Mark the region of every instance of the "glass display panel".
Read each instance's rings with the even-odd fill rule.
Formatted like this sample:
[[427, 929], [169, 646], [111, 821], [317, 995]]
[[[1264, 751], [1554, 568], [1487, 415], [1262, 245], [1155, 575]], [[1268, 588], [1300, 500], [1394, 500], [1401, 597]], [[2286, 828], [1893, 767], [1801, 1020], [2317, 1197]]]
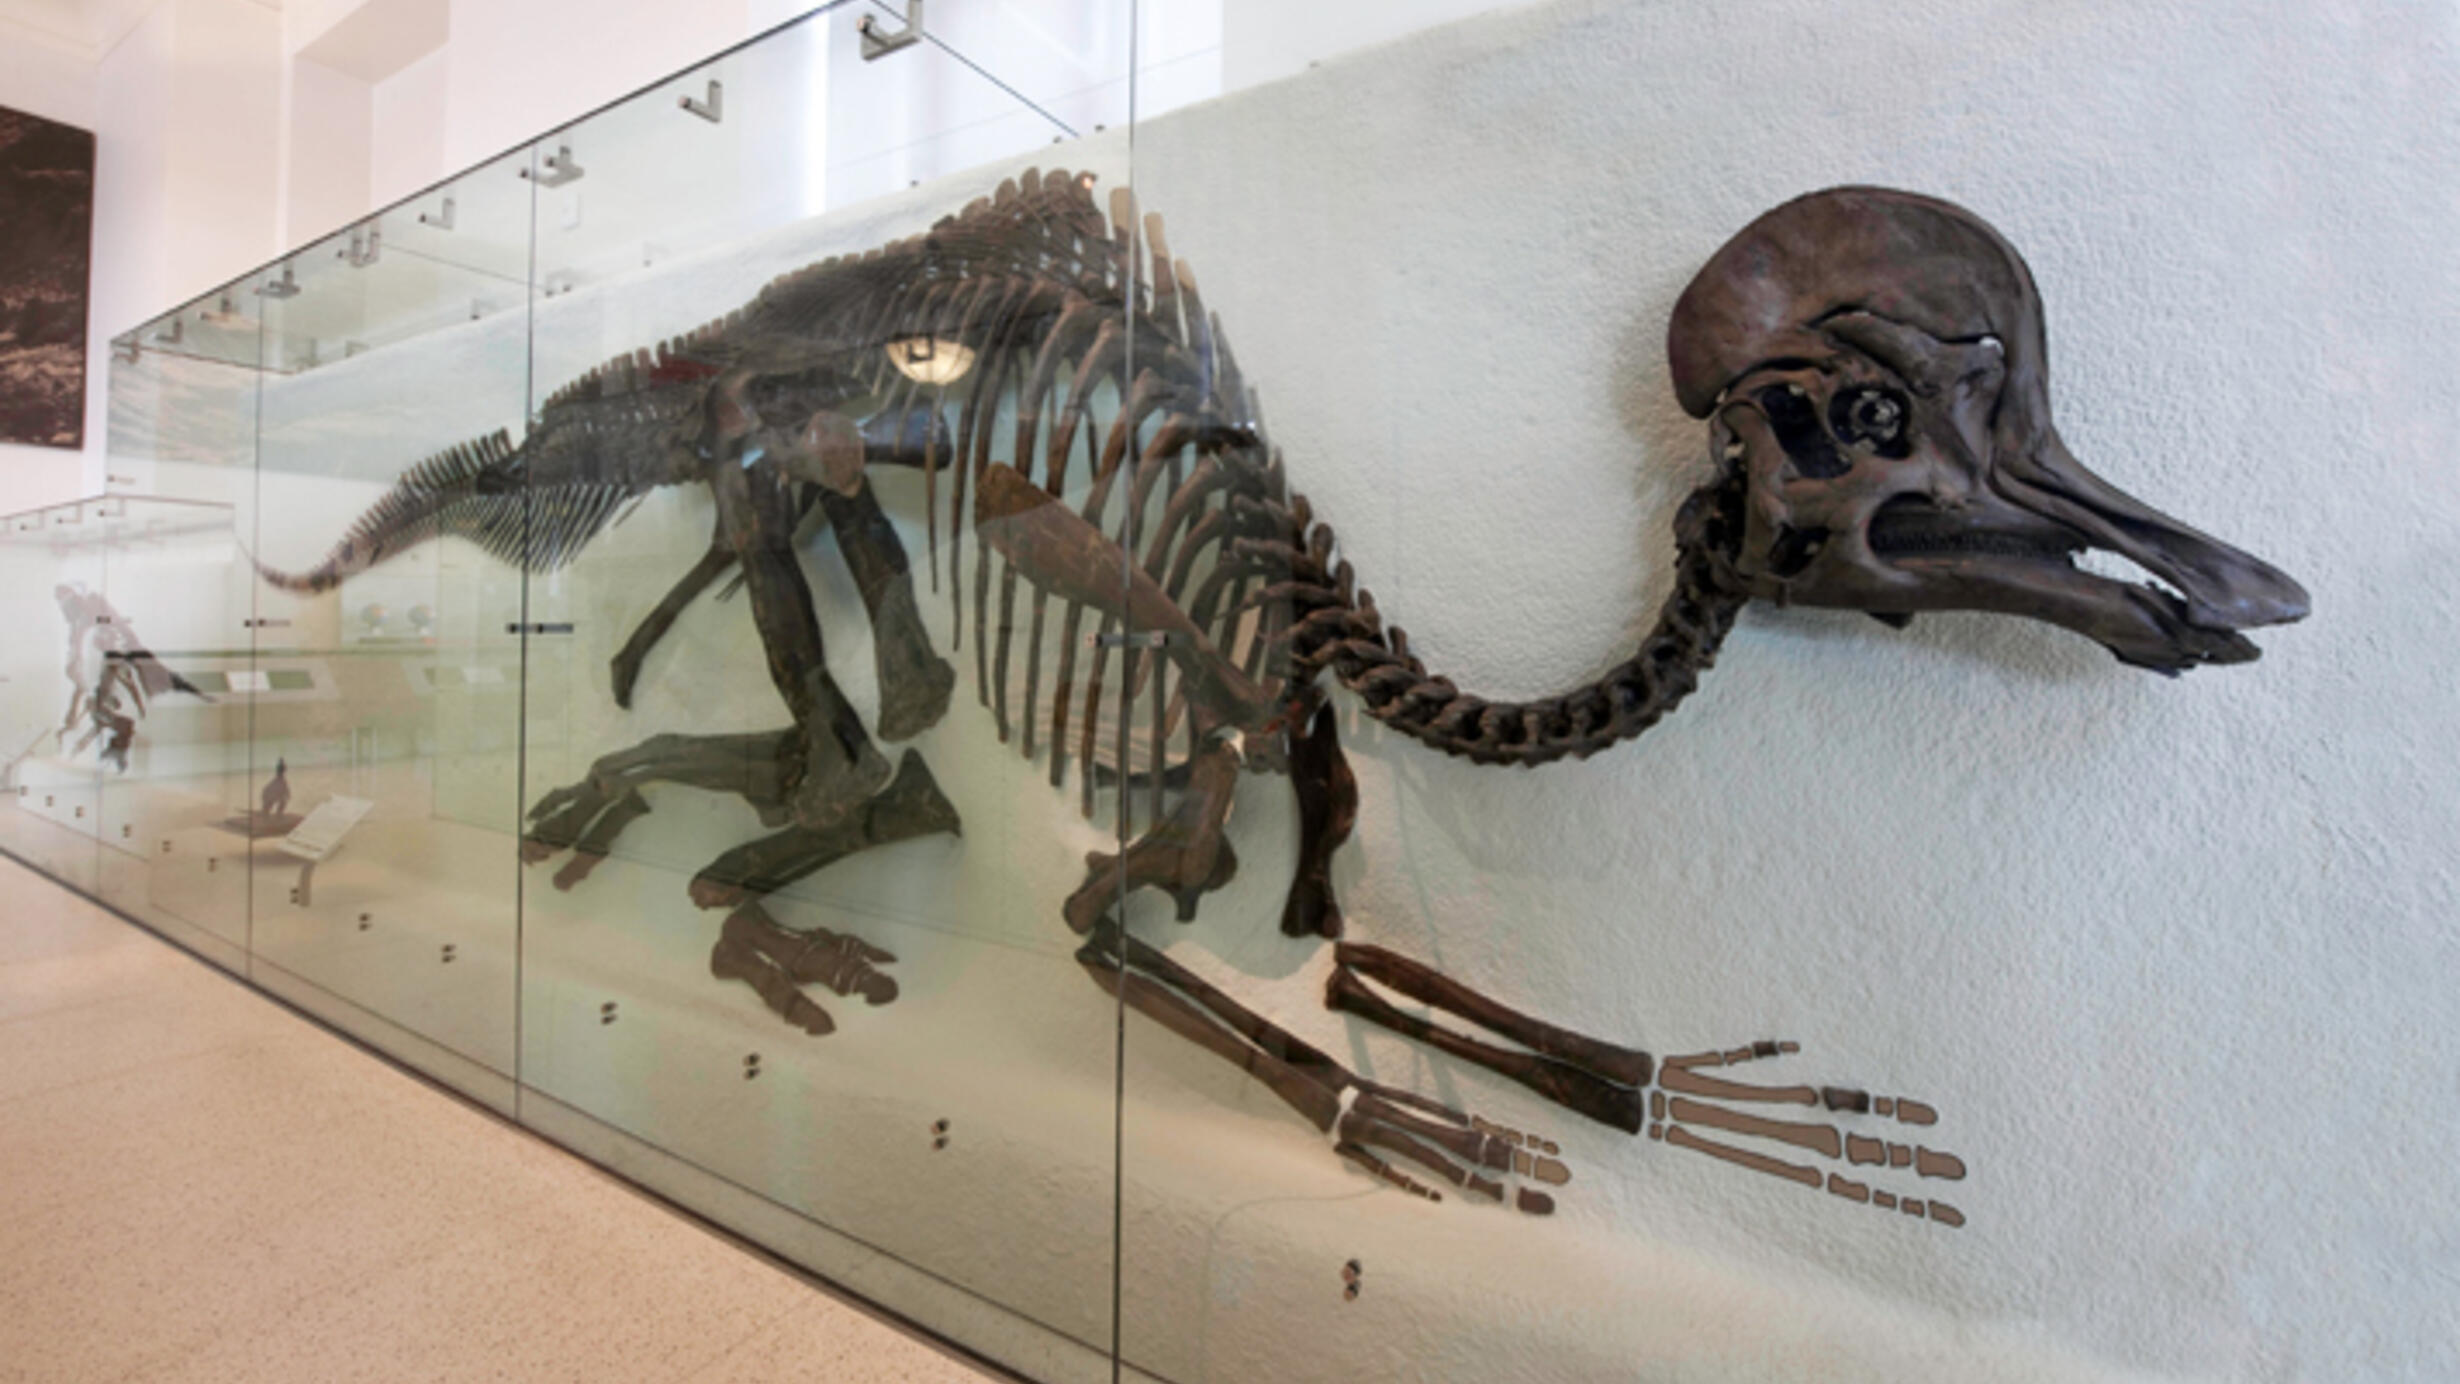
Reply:
[[[265, 276], [265, 363], [257, 480], [250, 510], [266, 575], [256, 582], [258, 686], [253, 755], [259, 778], [281, 777], [289, 794], [282, 850], [261, 857], [255, 877], [254, 961], [370, 1019], [364, 1034], [462, 1085], [513, 1071], [518, 888], [511, 846], [518, 818], [522, 593], [519, 575], [474, 543], [403, 542], [406, 531], [518, 532], [517, 483], [496, 480], [519, 432], [527, 386], [527, 267], [534, 166], [527, 152], [476, 169], [285, 260]], [[510, 512], [475, 530], [451, 506], [456, 495], [493, 487], [516, 496]]]
[[1004, 0], [927, 9], [928, 22], [913, 44], [870, 57], [863, 28], [892, 39], [905, 33], [902, 7], [862, 0], [833, 10], [826, 49], [828, 208], [853, 207], [944, 176], [991, 166], [994, 162], [1126, 128], [1128, 5], [1122, 0]]
[[[1910, 117], [1901, 84], [1733, 79], [1736, 30], [1711, 7], [1561, 5], [1490, 15], [1136, 122], [1136, 191], [1201, 280], [1288, 492], [1255, 497], [1250, 552], [1272, 554], [1285, 720], [1249, 737], [1224, 842], [1239, 870], [1174, 921], [1164, 898], [1130, 899], [1131, 970], [1196, 1001], [1130, 1013], [1122, 1075], [1122, 1365], [1170, 1379], [1667, 1379], [2116, 1377], [2118, 1356], [2179, 1376], [2328, 1357], [2272, 1290], [2293, 1279], [2320, 1293], [2380, 1244], [2362, 1212], [2328, 1267], [2274, 1215], [2281, 1175], [2270, 1140], [2240, 1141], [2244, 1087], [2217, 1073], [2309, 1026], [2315, 954], [2223, 962], [2198, 939], [2324, 927], [2344, 957], [2450, 935], [2443, 910], [2321, 902], [2356, 879], [2298, 826], [2333, 792], [2247, 768], [2266, 727], [2305, 714], [2325, 672], [2297, 673], [2307, 592], [2233, 542], [2297, 566], [2301, 524], [2247, 497], [2245, 456], [2295, 456], [2257, 420], [2205, 430], [2199, 401], [2281, 378], [2302, 346], [2237, 340], [2173, 378], [2182, 342], [2254, 318], [2298, 344], [2347, 333], [2338, 284], [2270, 306], [2314, 270], [2301, 250], [2251, 275], [2242, 244], [2203, 237], [2217, 199], [2268, 245], [2329, 244], [2314, 182], [2213, 171], [2205, 150], [2242, 149], [2241, 72], [2164, 63], [2105, 96], [2106, 53], [2152, 38], [2112, 5], [2010, 51], [2042, 79], [2013, 101], [1955, 31], [1841, 16], [1803, 30], [1804, 72], [1912, 65], [1937, 76]], [[2436, 1349], [2381, 1345], [2396, 1308], [2339, 1337], [2354, 1373], [2398, 1377]], [[2384, 276], [2384, 305], [2449, 278], [2439, 259]], [[2109, 1353], [2092, 1360], [2044, 1342], [2039, 1306]], [[2426, 993], [2397, 962], [2363, 983], [2367, 994]], [[2430, 1138], [2348, 1116], [2431, 1166]], [[2164, 1286], [2185, 1264], [2208, 1276], [2184, 1301]], [[2043, 1243], [2095, 1248], [2044, 1272]], [[1938, 116], [1989, 109], [1993, 135]]]
[[[1095, 292], [1070, 312], [1064, 257], [1111, 245], [1104, 201], [1124, 169], [1114, 150], [1080, 183], [1082, 149], [946, 43], [927, 40], [866, 62], [858, 6], [809, 19], [540, 141], [580, 174], [540, 188], [531, 421], [524, 443], [535, 559], [528, 586], [521, 1072], [527, 1095], [587, 1114], [937, 1281], [933, 1296], [887, 1303], [992, 1354], [1016, 1359], [1011, 1317], [1050, 1334], [1033, 1367], [1044, 1378], [1107, 1378], [1112, 1326], [1113, 1016], [1061, 914], [1071, 893], [1109, 888], [1110, 797], [1081, 787], [1115, 762], [1107, 724], [1085, 720], [1117, 661], [1092, 646], [1119, 572], [1093, 552], [1069, 554], [1077, 603], [1040, 598], [985, 541], [974, 516], [990, 497], [1072, 516], [1092, 505], [1124, 356], [1075, 377], [1118, 309]], [[1082, 410], [1060, 465], [1006, 466], [1021, 432]], [[960, 212], [964, 229], [928, 251], [915, 238]], [[1026, 151], [1071, 169], [1019, 178]]]
[[[127, 719], [128, 696], [111, 674], [109, 626], [98, 641], [96, 621], [104, 578], [108, 501], [97, 498], [10, 515], [0, 536], [0, 562], [7, 563], [8, 581], [0, 591], [12, 629], [5, 695], [8, 764], [5, 807], [0, 812], [0, 845], [22, 861], [73, 888], [93, 893], [99, 876], [99, 789], [103, 755]], [[97, 691], [110, 699], [97, 706]]]
[[[1601, 733], [1595, 761], [1562, 748], [1608, 726], [1647, 726], [1704, 664], [1695, 631], [1732, 619], [1676, 555], [1674, 518], [1703, 476], [1705, 429], [1634, 422], [1665, 399], [1664, 320], [1695, 251], [1553, 211], [1588, 206], [1599, 175], [1588, 163], [1522, 156], [1527, 127], [1451, 93], [1547, 91], [1540, 127], [1606, 97], [1558, 91], [1556, 46], [1503, 41], [1490, 29], [1415, 40], [1137, 121], [1137, 186], [1243, 373], [1240, 420], [1264, 462], [1243, 547], [1198, 555], [1195, 567], [1271, 589], [1225, 644], [1258, 638], [1278, 719], [1247, 736], [1221, 842], [1239, 868], [1175, 919], [1165, 897], [1132, 898], [1129, 925], [1150, 944], [1130, 965], [1188, 1002], [1130, 1014], [1122, 1076], [1122, 1364], [1165, 1378], [1683, 1378], [1687, 1350], [1731, 1348], [1669, 1302], [1762, 1303], [1718, 1277], [1731, 1223], [1823, 1222], [1817, 1238], [1886, 1237], [1911, 1263], [1954, 1252], [1953, 1138], [1884, 1118], [1919, 1084], [1871, 1087], [1791, 1023], [1749, 1006], [1757, 962], [1715, 963], [1755, 922], [1696, 893], [1680, 926], [1646, 906], [1687, 865], [1651, 853], [1709, 781], [1659, 760], [1722, 711], [1687, 709], [1635, 748]], [[1820, 1084], [1853, 1082], [1861, 1114], [1821, 1108]], [[1764, 1377], [1748, 1354], [1697, 1377]], [[1669, 1052], [1698, 1062], [1698, 1078], [1660, 1072]]]
[[105, 582], [91, 614], [119, 672], [108, 673], [131, 721], [124, 752], [106, 755], [99, 776], [99, 895], [104, 901], [233, 970], [246, 966], [252, 862], [280, 841], [257, 816], [264, 800], [250, 772], [249, 725], [261, 679], [253, 651], [253, 578], [244, 555], [251, 538], [234, 527], [254, 489], [260, 338], [259, 300], [246, 283], [217, 290], [137, 333], [114, 361], [108, 463], [114, 485], [137, 492], [105, 501]]

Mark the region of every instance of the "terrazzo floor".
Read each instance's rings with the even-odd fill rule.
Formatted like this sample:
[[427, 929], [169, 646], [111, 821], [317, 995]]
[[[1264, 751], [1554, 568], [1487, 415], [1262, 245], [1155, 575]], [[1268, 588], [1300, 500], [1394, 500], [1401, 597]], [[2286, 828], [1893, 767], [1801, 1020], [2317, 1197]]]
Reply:
[[538, 1140], [432, 1088], [9, 860], [0, 860], [0, 1382], [231, 1381], [750, 1381], [967, 1381], [996, 1378], [802, 1280]]

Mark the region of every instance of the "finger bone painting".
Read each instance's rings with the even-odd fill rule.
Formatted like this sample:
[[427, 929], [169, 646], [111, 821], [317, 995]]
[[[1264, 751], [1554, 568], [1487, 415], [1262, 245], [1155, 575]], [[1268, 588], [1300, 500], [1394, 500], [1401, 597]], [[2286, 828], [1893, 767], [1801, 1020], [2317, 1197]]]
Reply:
[[89, 255], [95, 142], [90, 132], [0, 107], [0, 442], [72, 449], [83, 447]]

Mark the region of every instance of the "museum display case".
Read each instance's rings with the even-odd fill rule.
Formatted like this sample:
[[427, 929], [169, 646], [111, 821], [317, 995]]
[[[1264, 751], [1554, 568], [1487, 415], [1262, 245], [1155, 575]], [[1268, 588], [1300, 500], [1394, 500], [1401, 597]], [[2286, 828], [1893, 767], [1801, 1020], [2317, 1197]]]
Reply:
[[[783, 521], [729, 536], [707, 479], [682, 474], [664, 443], [713, 393], [691, 353], [778, 276], [927, 227], [972, 171], [1087, 137], [1125, 180], [1131, 12], [1078, 6], [1075, 52], [1004, 65], [955, 44], [1014, 37], [1030, 15], [971, 16], [925, 35], [833, 4], [338, 231], [126, 333], [112, 354], [108, 496], [7, 520], [14, 663], [7, 671], [7, 851], [382, 1051], [975, 1350], [1051, 1378], [1108, 1377], [1113, 1333], [1117, 1014], [1018, 873], [1116, 842], [1114, 828], [1055, 801], [1048, 823], [982, 811], [959, 852], [957, 806], [1016, 780], [994, 734], [915, 742], [950, 701], [955, 663], [936, 648], [952, 605], [908, 589], [930, 569], [918, 471], [848, 497], [794, 480]], [[781, 609], [815, 600], [860, 613], [825, 625], [836, 668], [867, 666], [852, 713], [880, 736], [841, 776], [875, 798], [852, 849], [809, 845], [847, 824], [780, 794], [781, 687], [759, 676]], [[800, 847], [794, 868], [711, 912], [706, 875], [764, 842]], [[870, 411], [917, 364], [865, 352]], [[835, 522], [851, 564], [800, 574]], [[961, 1017], [921, 1040], [895, 1019], [920, 1008]], [[699, 756], [671, 774], [656, 751], [681, 739]], [[674, 590], [672, 629], [642, 628]]]
[[[2245, 1067], [2334, 993], [2296, 936], [2347, 900], [2353, 844], [2286, 807], [2286, 782], [2368, 794], [2279, 728], [2337, 692], [2307, 595], [2349, 575], [2289, 514], [2327, 409], [2276, 407], [2309, 348], [2263, 332], [2243, 360], [2180, 352], [2292, 295], [2345, 348], [2401, 294], [2299, 267], [2345, 227], [2278, 179], [2231, 179], [2196, 154], [2247, 134], [2241, 39], [2100, 2], [2009, 49], [2057, 77], [2008, 96], [1934, 17], [1801, 15], [1783, 79], [1739, 85], [1714, 7], [1546, 3], [1487, 14], [1221, 95], [1234, 22], [1192, 3], [950, 4], [918, 35], [886, 4], [832, 4], [330, 234], [131, 331], [114, 343], [107, 495], [0, 520], [2, 849], [455, 1090], [954, 1343], [1035, 1379], [2106, 1378], [2325, 1357], [2344, 1329], [2291, 1321], [2261, 1202], [2316, 1170], [2243, 1132]], [[1840, 55], [1930, 72], [1928, 108], [1829, 82]], [[2216, 207], [2283, 230], [2262, 282], [2204, 230]], [[2097, 85], [2089, 55], [2194, 42], [2215, 59]], [[2317, 1109], [2374, 1121], [2315, 1058], [2290, 1058]], [[2225, 1252], [2262, 1266], [2183, 1303], [2163, 1294]], [[2330, 67], [2277, 99], [2332, 111], [2351, 68]], [[2104, 144], [2103, 160], [2051, 158], [2053, 114]], [[2219, 918], [2314, 964], [2251, 958]], [[2145, 225], [2173, 232], [2169, 256], [2130, 257]]]
[[[100, 898], [232, 970], [246, 969], [254, 854], [267, 843], [246, 816], [252, 797], [250, 718], [258, 702], [297, 695], [298, 667], [281, 666], [277, 693], [257, 657], [253, 581], [245, 564], [247, 497], [253, 489], [260, 333], [254, 298], [221, 292], [175, 321], [154, 324], [152, 340], [132, 337], [113, 353], [110, 378], [109, 452], [133, 493], [107, 498], [96, 535], [102, 566], [88, 637], [102, 660], [96, 683], [128, 692], [125, 754], [104, 750], [95, 758], [99, 821], [96, 883]], [[64, 633], [74, 652], [79, 632], [73, 619]]]

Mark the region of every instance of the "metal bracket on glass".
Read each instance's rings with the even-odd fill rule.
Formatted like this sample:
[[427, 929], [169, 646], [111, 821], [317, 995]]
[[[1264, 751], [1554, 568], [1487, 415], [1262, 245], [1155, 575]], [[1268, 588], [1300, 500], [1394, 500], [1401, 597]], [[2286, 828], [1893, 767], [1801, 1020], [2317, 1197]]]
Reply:
[[577, 275], [570, 271], [556, 271], [543, 277], [541, 284], [541, 296], [550, 298], [571, 292], [577, 285]]
[[723, 85], [719, 80], [712, 79], [707, 82], [707, 93], [705, 99], [697, 99], [688, 94], [680, 96], [678, 103], [682, 110], [715, 124], [722, 123], [724, 111]]
[[174, 316], [167, 331], [159, 331], [154, 335], [157, 341], [163, 344], [175, 346], [182, 344], [184, 337], [184, 318]]
[[259, 286], [255, 291], [259, 296], [280, 300], [295, 297], [301, 290], [296, 281], [293, 266], [285, 265], [280, 280], [271, 280]]
[[457, 208], [456, 199], [448, 194], [442, 200], [440, 213], [431, 214], [422, 212], [418, 218], [420, 224], [436, 229], [449, 232], [455, 230]]
[[1088, 637], [1088, 646], [1108, 649], [1131, 648], [1163, 649], [1181, 641], [1182, 637], [1169, 631], [1154, 630], [1129, 633], [1115, 632], [1101, 633]]
[[856, 26], [861, 39], [861, 56], [866, 61], [872, 61], [917, 43], [922, 37], [924, 0], [906, 0], [905, 22], [901, 29], [885, 32], [876, 14], [866, 14], [859, 19]]
[[137, 338], [132, 335], [123, 341], [114, 343], [114, 355], [123, 363], [132, 366], [138, 364], [141, 358], [141, 345]]
[[253, 629], [276, 628], [284, 628], [289, 627], [291, 623], [290, 619], [260, 618], [243, 619], [243, 628]]
[[352, 229], [349, 245], [337, 254], [354, 268], [368, 268], [378, 263], [381, 255], [381, 231], [379, 226], [370, 224]]
[[571, 634], [574, 630], [573, 622], [536, 622], [526, 623], [507, 623], [506, 630], [508, 634], [550, 635], [555, 634]]
[[524, 168], [519, 171], [521, 177], [535, 181], [540, 187], [557, 188], [578, 180], [585, 175], [585, 171], [574, 159], [569, 144], [559, 146], [557, 151], [541, 161], [542, 172]]

